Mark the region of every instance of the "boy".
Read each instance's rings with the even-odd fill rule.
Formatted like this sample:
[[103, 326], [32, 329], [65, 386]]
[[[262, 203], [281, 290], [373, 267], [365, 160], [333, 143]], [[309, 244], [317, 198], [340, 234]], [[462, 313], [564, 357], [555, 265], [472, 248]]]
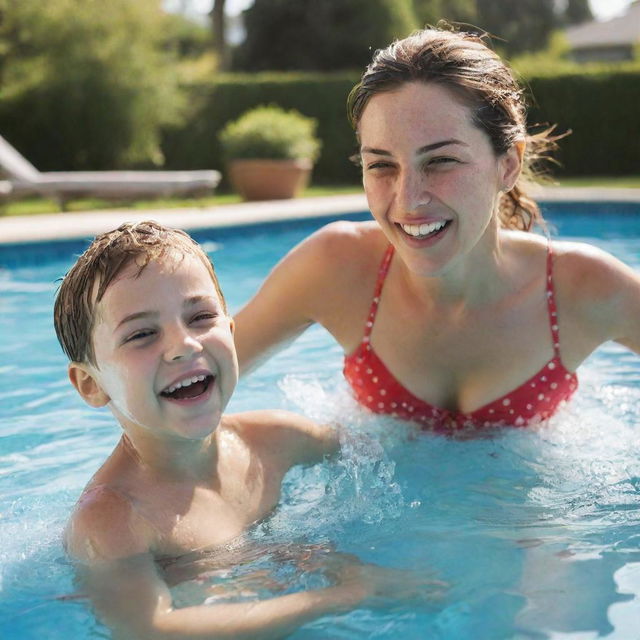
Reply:
[[287, 412], [258, 411], [232, 415], [222, 415], [237, 383], [238, 371], [232, 324], [212, 265], [205, 253], [187, 234], [150, 222], [127, 224], [97, 237], [62, 281], [55, 303], [54, 320], [58, 340], [70, 360], [68, 376], [82, 398], [92, 407], [108, 406], [122, 427], [122, 439], [82, 492], [65, 533], [65, 544], [100, 616], [125, 638], [279, 638], [308, 621], [327, 613], [342, 611], [398, 588], [399, 581], [392, 572], [353, 563], [339, 571], [336, 586], [254, 602], [173, 608], [170, 592], [156, 561], [227, 543], [264, 516], [278, 503], [283, 476], [292, 465], [313, 463], [338, 450], [336, 431]]

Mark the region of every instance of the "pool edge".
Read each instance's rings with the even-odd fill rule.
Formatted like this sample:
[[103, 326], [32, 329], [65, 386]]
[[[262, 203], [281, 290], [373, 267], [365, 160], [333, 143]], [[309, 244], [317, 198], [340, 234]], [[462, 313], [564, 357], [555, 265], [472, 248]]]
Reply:
[[[27, 216], [0, 217], [0, 246], [31, 245], [53, 241], [76, 240], [91, 237], [114, 228], [125, 221], [138, 221], [152, 219], [168, 226], [178, 227], [190, 231], [195, 230], [234, 227], [284, 221], [333, 217], [369, 211], [364, 193], [260, 202], [249, 202], [212, 207], [168, 209], [131, 210], [125, 209], [67, 213], [40, 214]], [[561, 203], [565, 204], [592, 203], [602, 205], [623, 204], [640, 205], [640, 189], [629, 188], [619, 189], [588, 187], [535, 187], [531, 192], [541, 205]]]

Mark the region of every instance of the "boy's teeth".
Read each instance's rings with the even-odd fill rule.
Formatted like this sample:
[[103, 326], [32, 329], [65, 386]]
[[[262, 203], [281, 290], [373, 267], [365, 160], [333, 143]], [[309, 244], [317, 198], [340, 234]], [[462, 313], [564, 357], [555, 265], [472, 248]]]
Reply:
[[441, 229], [447, 223], [444, 221], [437, 221], [432, 223], [423, 223], [418, 225], [414, 224], [401, 224], [402, 229], [409, 235], [416, 237], [429, 235], [430, 234]]
[[189, 386], [196, 383], [200, 381], [204, 381], [206, 377], [205, 375], [198, 375], [200, 376], [195, 376], [181, 381], [174, 385], [166, 389], [165, 393], [169, 394], [174, 392], [178, 389]]

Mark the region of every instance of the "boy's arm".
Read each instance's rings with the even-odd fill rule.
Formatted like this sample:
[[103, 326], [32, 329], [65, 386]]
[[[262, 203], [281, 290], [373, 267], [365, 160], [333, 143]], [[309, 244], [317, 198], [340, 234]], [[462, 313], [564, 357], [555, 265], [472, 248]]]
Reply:
[[347, 611], [367, 599], [380, 594], [395, 593], [398, 586], [385, 570], [352, 563], [340, 570], [336, 586], [291, 594], [260, 601], [174, 608], [169, 588], [160, 574], [149, 548], [149, 527], [136, 514], [126, 498], [108, 488], [99, 487], [84, 496], [74, 514], [67, 530], [66, 546], [77, 567], [78, 575], [100, 618], [119, 634], [131, 640], [247, 638], [252, 640], [278, 638], [288, 635], [298, 627], [325, 614]]
[[296, 593], [259, 601], [174, 608], [169, 588], [160, 573], [149, 549], [150, 539], [148, 525], [137, 517], [127, 499], [109, 489], [99, 489], [85, 497], [74, 514], [67, 532], [67, 549], [75, 560], [79, 577], [100, 618], [116, 632], [115, 637], [123, 636], [130, 640], [222, 639], [226, 638], [259, 640], [284, 637], [302, 625], [324, 615], [347, 611], [361, 604], [375, 605], [418, 597], [423, 602], [441, 585], [421, 578], [412, 581], [405, 572], [392, 571], [351, 560], [339, 563], [331, 572], [335, 577], [335, 586]]
[[242, 638], [254, 640], [285, 637], [300, 626], [323, 615], [347, 611], [371, 595], [370, 588], [363, 580], [312, 591], [301, 592], [254, 602], [191, 606], [178, 609], [173, 607], [170, 591], [160, 576], [150, 553], [94, 564], [80, 568], [81, 578], [98, 614], [107, 625], [131, 640]]

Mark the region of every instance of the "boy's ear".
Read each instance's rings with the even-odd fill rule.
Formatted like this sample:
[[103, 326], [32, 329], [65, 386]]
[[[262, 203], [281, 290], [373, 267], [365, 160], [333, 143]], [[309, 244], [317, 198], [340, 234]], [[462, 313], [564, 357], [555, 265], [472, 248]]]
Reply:
[[526, 143], [523, 141], [516, 141], [503, 155], [501, 159], [501, 177], [504, 193], [510, 191], [516, 184], [522, 169], [524, 155]]
[[93, 374], [85, 364], [73, 362], [68, 365], [68, 375], [71, 382], [85, 402], [89, 405], [96, 408], [105, 406], [110, 400], [109, 396], [104, 392]]

